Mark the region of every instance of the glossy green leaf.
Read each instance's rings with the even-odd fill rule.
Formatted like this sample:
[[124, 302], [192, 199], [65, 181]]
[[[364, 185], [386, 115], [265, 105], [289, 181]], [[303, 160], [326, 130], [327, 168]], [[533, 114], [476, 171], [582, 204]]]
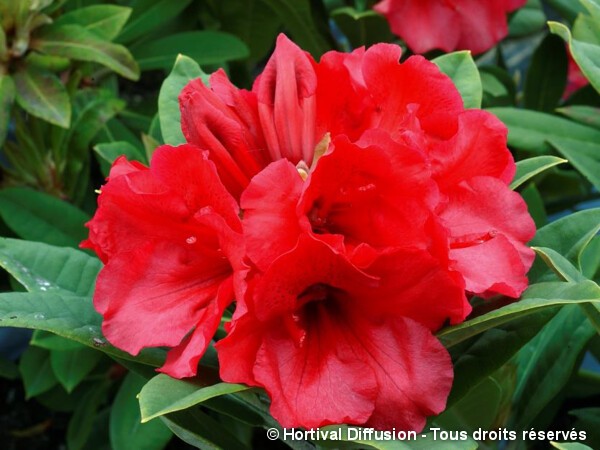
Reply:
[[80, 450], [84, 447], [90, 436], [92, 431], [95, 417], [100, 407], [105, 401], [110, 384], [106, 381], [95, 383], [79, 402], [68, 425], [66, 439], [69, 450]]
[[58, 382], [52, 370], [48, 351], [35, 347], [30, 346], [25, 351], [20, 358], [19, 369], [23, 382], [26, 394], [26, 398], [30, 398], [47, 391], [54, 387]]
[[215, 31], [190, 31], [169, 35], [143, 44], [135, 48], [134, 55], [142, 70], [163, 69], [167, 70], [172, 67], [178, 54], [184, 54], [192, 58], [202, 65], [208, 65], [221, 64], [228, 61], [242, 59], [249, 55], [249, 51], [246, 45], [239, 39], [232, 34]]
[[146, 422], [156, 417], [189, 408], [211, 398], [218, 397], [218, 396], [247, 390], [247, 386], [236, 384], [220, 383], [210, 386], [202, 386], [181, 380], [177, 380], [162, 374], [159, 374], [147, 383], [141, 391], [139, 397], [140, 407], [142, 414], [142, 422]]
[[95, 280], [102, 265], [98, 259], [78, 250], [53, 246], [37, 242], [4, 238], [0, 238], [0, 266], [6, 270], [30, 292], [58, 292], [69, 293], [84, 296], [91, 296], [94, 290]]
[[555, 272], [560, 279], [570, 282], [581, 282], [587, 279], [573, 266], [571, 262], [554, 250], [546, 247], [532, 247], [538, 256], [539, 255], [549, 268]]
[[54, 23], [57, 25], [78, 25], [95, 34], [99, 37], [106, 40], [112, 40], [118, 35], [124, 26], [132, 12], [132, 8], [114, 5], [92, 5], [86, 7], [78, 8], [60, 16]]
[[523, 7], [516, 10], [509, 21], [509, 35], [512, 37], [519, 37], [534, 33], [543, 29], [546, 23], [546, 17], [541, 4], [540, 0], [529, 0]]
[[532, 57], [525, 81], [523, 103], [526, 108], [541, 111], [551, 111], [558, 105], [565, 90], [567, 82], [567, 77], [568, 59], [564, 43], [561, 39], [553, 35], [548, 35], [537, 48]]
[[16, 88], [13, 79], [7, 75], [0, 75], [0, 147], [4, 144], [7, 134], [11, 116], [11, 112], [16, 96]]
[[520, 317], [545, 309], [563, 305], [586, 303], [600, 303], [600, 288], [597, 284], [590, 281], [578, 283], [548, 282], [531, 285], [523, 295], [520, 301], [498, 309], [491, 312], [466, 321], [459, 325], [444, 328], [436, 335], [446, 347], [450, 347], [493, 327], [503, 324]]
[[566, 138], [552, 138], [549, 142], [559, 153], [569, 160], [569, 162], [593, 184], [598, 189], [600, 189], [600, 143], [592, 142], [581, 142]]
[[461, 94], [465, 108], [480, 108], [482, 103], [483, 89], [479, 72], [469, 51], [460, 51], [441, 56], [432, 60], [440, 69], [444, 73], [450, 77]]
[[110, 440], [112, 449], [117, 450], [142, 449], [147, 450], [159, 450], [165, 447], [172, 436], [171, 431], [159, 420], [154, 420], [147, 423], [141, 423], [140, 409], [136, 397], [146, 382], [145, 379], [133, 373], [129, 373], [124, 380], [116, 396], [111, 409], [110, 420]]
[[83, 225], [90, 219], [84, 212], [66, 202], [46, 194], [26, 188], [15, 188], [0, 189], [0, 215], [6, 223], [16, 234], [25, 239], [44, 242], [55, 245], [77, 247], [81, 241], [87, 236], [87, 232]]
[[509, 130], [508, 141], [509, 145], [518, 149], [538, 153], [548, 153], [553, 149], [547, 141], [557, 138], [567, 138], [582, 142], [600, 142], [600, 131], [563, 118], [540, 112], [506, 107], [488, 109], [507, 125]]
[[26, 66], [25, 68], [16, 72], [13, 77], [16, 93], [16, 99], [19, 106], [29, 113], [46, 121], [63, 128], [69, 128], [71, 117], [71, 106], [68, 94], [64, 86], [60, 81], [57, 76], [50, 72], [39, 69], [32, 66]]
[[296, 0], [292, 2], [285, 0], [263, 0], [275, 13], [284, 24], [294, 41], [303, 49], [311, 53], [313, 57], [318, 58], [324, 53], [330, 49], [330, 45], [320, 32], [313, 17], [312, 13], [310, 0]]
[[61, 384], [68, 392], [72, 392], [94, 368], [100, 360], [102, 356], [100, 352], [87, 347], [80, 347], [82, 348], [71, 350], [53, 350], [50, 357], [51, 365], [56, 377]]
[[517, 429], [525, 429], [531, 425], [535, 419], [566, 384], [576, 369], [576, 364], [582, 351], [589, 340], [595, 333], [585, 314], [578, 307], [570, 306], [562, 309], [544, 328], [540, 334], [519, 352], [518, 384], [513, 401], [514, 408], [511, 417], [511, 426]]
[[539, 190], [534, 183], [529, 183], [520, 193], [527, 205], [528, 210], [535, 223], [535, 224], [538, 229], [544, 226], [548, 223], [548, 218], [543, 199]]
[[362, 11], [357, 11], [356, 9], [348, 7], [343, 7], [333, 11], [330, 16], [336, 23], [340, 29], [348, 39], [353, 48], [357, 48], [363, 46], [370, 46], [379, 42], [385, 42], [391, 40], [392, 36], [390, 29], [385, 17], [372, 10]]
[[550, 442], [551, 445], [555, 448], [559, 450], [594, 450], [591, 448], [584, 444], [575, 442], [573, 443], [566, 443]]
[[182, 89], [192, 80], [200, 77], [204, 83], [208, 84], [208, 77], [194, 60], [184, 55], [178, 55], [172, 70], [161, 86], [158, 102], [158, 111], [161, 131], [165, 144], [178, 145], [186, 142], [185, 138], [181, 130], [181, 116], [178, 97]]
[[44, 330], [98, 349], [110, 355], [154, 366], [163, 365], [166, 352], [161, 349], [148, 349], [141, 352], [138, 356], [134, 357], [108, 344], [102, 335], [100, 329], [102, 318], [94, 309], [91, 298], [50, 292], [15, 293], [0, 293], [0, 326], [17, 327]]
[[100, 159], [101, 168], [105, 176], [107, 176], [113, 162], [120, 156], [124, 155], [129, 161], [138, 161], [147, 164], [145, 155], [141, 152], [136, 147], [125, 141], [102, 143], [94, 146], [94, 150]]
[[556, 109], [556, 111], [571, 119], [584, 125], [590, 126], [600, 130], [600, 108], [596, 107], [581, 105], [573, 105], [559, 108]]
[[82, 344], [56, 335], [52, 333], [41, 330], [35, 330], [29, 344], [49, 350], [74, 350], [82, 348]]
[[595, 236], [590, 242], [586, 248], [581, 255], [580, 260], [580, 265], [582, 273], [589, 279], [594, 279], [600, 270], [600, 236]]
[[160, 420], [167, 425], [172, 432], [187, 444], [197, 448], [211, 450], [227, 450], [231, 449], [242, 450], [250, 450], [250, 447], [243, 443], [226, 427], [209, 415], [196, 408], [174, 412], [166, 416], [161, 416]]
[[43, 53], [60, 56], [82, 61], [94, 62], [105, 66], [124, 77], [133, 80], [137, 80], [140, 74], [138, 65], [129, 52], [125, 47], [105, 41], [92, 32], [78, 25], [61, 25], [57, 26], [46, 27], [36, 40], [32, 42], [32, 48]]
[[569, 46], [571, 54], [582, 72], [596, 90], [600, 93], [600, 45], [590, 43], [578, 40], [573, 38], [570, 31], [565, 25], [558, 22], [548, 22], [551, 32], [560, 36]]
[[168, 23], [179, 15], [193, 0], [179, 0], [175, 2], [172, 0], [136, 0], [131, 3], [133, 11], [130, 19], [118, 37], [118, 41], [124, 43], [128, 43], [158, 29], [163, 25]]
[[518, 161], [516, 164], [516, 174], [510, 186], [511, 189], [516, 189], [524, 183], [538, 174], [554, 166], [568, 162], [567, 160], [553, 156], [540, 156]]
[[262, 0], [228, 0], [226, 1], [217, 1], [212, 4], [212, 9], [211, 13], [217, 17], [222, 26], [222, 31], [228, 32], [235, 35], [247, 44], [250, 52], [250, 60], [257, 61], [263, 58], [271, 51], [276, 38], [277, 34], [281, 28], [282, 23], [273, 13], [270, 7], [265, 4]]

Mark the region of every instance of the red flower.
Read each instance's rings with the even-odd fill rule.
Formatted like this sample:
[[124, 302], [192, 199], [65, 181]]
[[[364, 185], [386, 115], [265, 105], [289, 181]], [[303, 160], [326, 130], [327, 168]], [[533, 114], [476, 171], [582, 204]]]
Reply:
[[401, 37], [415, 53], [424, 53], [434, 49], [440, 49], [446, 52], [457, 50], [470, 50], [476, 54], [481, 53], [491, 48], [508, 34], [506, 14], [519, 8], [525, 4], [527, 0], [382, 0], [373, 8], [378, 12], [386, 16], [393, 33]]
[[114, 162], [107, 185], [102, 186], [97, 213], [88, 224], [90, 236], [81, 246], [94, 249], [106, 265], [98, 277], [94, 300], [95, 308], [104, 316], [102, 332], [112, 344], [135, 355], [144, 347], [173, 346], [161, 371], [180, 378], [195, 375], [198, 362], [219, 324], [223, 311], [233, 299], [232, 263], [240, 259], [238, 252], [240, 224], [237, 204], [218, 179], [214, 166], [199, 149], [187, 145], [175, 148], [164, 145], [155, 151], [150, 169], [121, 157]]
[[420, 323], [425, 311], [435, 311], [443, 298], [447, 303], [461, 302], [463, 291], [427, 252], [407, 249], [390, 250], [368, 268], [378, 276], [367, 275], [325, 244], [309, 237], [302, 237], [292, 251], [281, 256], [263, 273], [250, 277], [243, 307], [237, 311], [228, 336], [217, 343], [222, 377], [225, 381], [240, 382], [265, 388], [272, 398], [271, 413], [285, 427], [317, 427], [334, 423], [363, 424], [381, 429], [401, 428], [421, 431], [427, 416], [442, 412], [452, 383], [452, 365], [448, 353], [426, 326]]

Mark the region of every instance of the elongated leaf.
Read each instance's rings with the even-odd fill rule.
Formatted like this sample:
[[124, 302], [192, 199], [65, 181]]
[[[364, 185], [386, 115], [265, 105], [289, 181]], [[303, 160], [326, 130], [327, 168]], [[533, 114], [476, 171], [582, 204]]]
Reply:
[[132, 12], [132, 8], [114, 5], [92, 5], [86, 7], [75, 9], [58, 17], [54, 24], [57, 25], [78, 25], [84, 27], [86, 30], [95, 34], [99, 37], [106, 40], [112, 40], [119, 34]]
[[534, 53], [526, 76], [524, 92], [524, 105], [526, 108], [540, 111], [552, 111], [560, 101], [567, 83], [567, 77], [568, 59], [564, 43], [560, 38], [549, 34], [542, 42]]
[[16, 91], [16, 99], [19, 105], [27, 112], [46, 121], [63, 128], [69, 128], [71, 117], [71, 106], [68, 94], [65, 88], [58, 78], [53, 73], [36, 68], [33, 66], [27, 66], [23, 69], [16, 72], [13, 77]]
[[16, 95], [16, 90], [14, 82], [10, 76], [6, 75], [1, 75], [0, 78], [0, 146], [3, 145], [6, 138], [10, 121], [10, 115]]
[[592, 448], [584, 444], [575, 442], [576, 443], [565, 443], [551, 442], [551, 445], [555, 448], [559, 450], [593, 450]]
[[546, 25], [546, 17], [541, 4], [540, 0], [530, 0], [522, 7], [515, 11], [510, 20], [509, 25], [509, 35], [512, 37], [518, 37], [534, 33], [541, 30]]
[[78, 25], [59, 25], [46, 27], [36, 40], [32, 41], [31, 47], [45, 54], [60, 56], [82, 61], [94, 62], [105, 66], [124, 77], [136, 81], [139, 77], [139, 67], [127, 49], [120, 45], [108, 42], [100, 38], [95, 34]]
[[574, 105], [558, 108], [556, 110], [556, 111], [571, 119], [576, 121], [584, 125], [590, 126], [600, 130], [600, 108], [581, 105]]
[[23, 381], [27, 398], [33, 397], [49, 390], [58, 383], [50, 365], [49, 352], [43, 349], [35, 347], [28, 347], [21, 357], [20, 361], [19, 368]]
[[385, 17], [372, 10], [362, 11], [357, 11], [356, 9], [348, 7], [342, 7], [335, 10], [331, 13], [331, 17], [336, 23], [355, 49], [364, 45], [368, 47], [376, 43], [389, 41], [392, 35]]
[[533, 249], [544, 261], [548, 267], [552, 269], [562, 280], [570, 282], [581, 282], [587, 280], [567, 259], [551, 248], [543, 247], [533, 247]]
[[84, 296], [91, 296], [94, 290], [95, 280], [102, 265], [99, 260], [75, 249], [57, 247], [35, 242], [4, 238], [0, 238], [0, 266], [6, 270], [30, 292], [61, 292]]
[[201, 78], [204, 83], [208, 84], [208, 77], [194, 60], [184, 55], [178, 55], [172, 70], [161, 86], [158, 102], [158, 111], [161, 131], [165, 144], [178, 145], [186, 142], [185, 138], [181, 130], [181, 116], [178, 98], [181, 91], [190, 81], [197, 78]]
[[503, 107], [487, 109], [505, 123], [509, 129], [508, 144], [518, 149], [538, 153], [548, 153], [553, 149], [548, 142], [549, 140], [567, 138], [582, 142], [600, 142], [600, 131], [577, 123], [572, 121], [544, 113], [534, 111]]
[[525, 347], [521, 351], [519, 355], [519, 381], [513, 402], [514, 410], [512, 417], [513, 426], [518, 429], [526, 429], [546, 406], [560, 391], [567, 382], [575, 369], [575, 364], [589, 339], [595, 334], [595, 330], [588, 321], [586, 315], [578, 308], [573, 305], [564, 308], [549, 322], [541, 333]]
[[49, 292], [45, 293], [0, 293], [0, 326], [16, 327], [45, 330], [67, 338], [98, 349], [110, 355], [158, 367], [164, 363], [165, 351], [160, 349], [148, 349], [141, 352], [138, 356], [134, 357], [108, 344], [100, 331], [101, 317], [94, 309], [90, 298]]
[[138, 161], [146, 164], [147, 163], [145, 155], [141, 152], [136, 147], [125, 141], [118, 141], [120, 142], [101, 143], [94, 146], [94, 150], [100, 159], [101, 168], [105, 176], [108, 175], [111, 165], [119, 156], [124, 155], [129, 161]]
[[30, 343], [29, 344], [49, 350], [73, 350], [82, 348], [82, 344], [56, 335], [42, 330], [34, 330]]
[[585, 11], [584, 7], [580, 2], [571, 0], [546, 0], [550, 5], [566, 19], [571, 22], [574, 22], [578, 14]]
[[222, 64], [223, 62], [245, 58], [250, 54], [246, 45], [236, 37], [228, 33], [213, 31], [190, 31], [171, 35], [145, 43], [135, 48], [134, 55], [142, 70], [163, 69], [167, 70], [172, 67], [178, 54], [186, 54], [202, 65]]
[[480, 108], [482, 103], [483, 91], [481, 77], [470, 52], [468, 51], [460, 51], [441, 56], [432, 60], [440, 69], [444, 73], [450, 77], [461, 94], [465, 108]]
[[293, 39], [299, 46], [312, 54], [315, 58], [319, 58], [323, 53], [330, 49], [330, 46], [325, 38], [322, 36], [317, 28], [311, 12], [311, 4], [309, 0], [296, 0], [292, 2], [285, 0], [263, 0], [277, 15], [289, 31]]
[[133, 12], [129, 21], [121, 33], [118, 37], [118, 41], [124, 43], [128, 43], [158, 29], [179, 15], [193, 0], [179, 0], [175, 2], [172, 0], [135, 0], [132, 4]]
[[551, 32], [560, 36], [569, 46], [571, 54], [584, 75], [589, 80], [591, 85], [600, 93], [600, 45], [590, 43], [578, 40], [573, 38], [569, 29], [563, 24], [552, 21], [548, 23]]
[[52, 196], [26, 188], [8, 188], [0, 191], [0, 214], [8, 226], [18, 235], [23, 238], [55, 245], [77, 247], [81, 241], [87, 236], [87, 232], [83, 225], [89, 220], [89, 216], [77, 208]]
[[536, 175], [554, 166], [568, 162], [567, 160], [552, 156], [539, 156], [519, 161], [516, 165], [517, 167], [515, 176], [510, 186], [511, 189], [515, 189]]
[[189, 408], [211, 398], [231, 393], [243, 391], [249, 389], [247, 386], [236, 384], [220, 383], [210, 386], [201, 386], [186, 381], [173, 379], [165, 375], [159, 374], [147, 383], [142, 389], [139, 396], [140, 407], [142, 414], [142, 422], [146, 422], [156, 417]]
[[113, 403], [110, 416], [110, 439], [112, 449], [117, 450], [142, 449], [149, 450], [159, 450], [165, 447], [172, 436], [171, 431], [159, 420], [155, 420], [148, 423], [141, 423], [140, 409], [136, 397], [146, 382], [145, 379], [133, 373], [129, 373], [121, 385]]
[[442, 329], [437, 335], [446, 347], [450, 347], [493, 327], [541, 310], [563, 305], [586, 303], [600, 304], [600, 288], [596, 283], [589, 281], [578, 283], [547, 282], [532, 285], [524, 294], [520, 301], [467, 321], [462, 324]]
[[600, 189], [600, 144], [593, 142], [580, 142], [569, 139], [553, 138], [548, 142], [561, 154], [566, 157], [573, 166], [580, 172], [598, 189]]
[[106, 398], [107, 393], [110, 386], [107, 381], [103, 381], [92, 386], [90, 390], [86, 393], [78, 404], [68, 426], [66, 438], [69, 450], [79, 450], [83, 448], [87, 441], [93, 429], [94, 419], [99, 408]]
[[50, 360], [52, 368], [58, 380], [61, 384], [68, 392], [72, 392], [94, 368], [100, 360], [103, 354], [98, 351], [86, 347], [72, 350], [55, 350], [51, 352]]

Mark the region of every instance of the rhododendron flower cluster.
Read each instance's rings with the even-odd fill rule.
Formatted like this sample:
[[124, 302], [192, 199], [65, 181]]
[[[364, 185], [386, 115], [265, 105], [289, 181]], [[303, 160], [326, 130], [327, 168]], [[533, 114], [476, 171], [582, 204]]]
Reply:
[[104, 318], [103, 332], [111, 343], [135, 355], [143, 347], [170, 346], [163, 372], [178, 378], [195, 376], [200, 358], [219, 327], [226, 309], [234, 310], [233, 319], [225, 324], [226, 337], [216, 342], [222, 380], [264, 388], [272, 399], [271, 413], [285, 427], [314, 427], [335, 423], [364, 424], [381, 429], [422, 430], [427, 417], [443, 411], [454, 378], [449, 354], [433, 334], [445, 324], [460, 324], [470, 312], [470, 294], [519, 296], [527, 285], [526, 275], [534, 254], [525, 244], [536, 230], [522, 198], [508, 187], [516, 168], [506, 144], [506, 128], [491, 114], [478, 110], [465, 110], [460, 96], [450, 79], [424, 58], [415, 56], [400, 64], [401, 48], [384, 43], [348, 54], [329, 52], [318, 62], [282, 35], [272, 57], [250, 91], [235, 88], [222, 70], [211, 75], [209, 87], [195, 79], [180, 94], [182, 128], [188, 144], [175, 147], [164, 145], [155, 151], [149, 168], [119, 157], [100, 193], [98, 212], [89, 223], [90, 235], [84, 246], [94, 249], [105, 263], [97, 282], [94, 303]]
[[402, 38], [415, 53], [423, 53], [436, 49], [448, 52], [456, 50], [471, 50], [475, 55], [488, 50], [508, 35], [506, 14], [524, 6], [527, 0], [382, 0], [373, 7], [376, 11], [386, 16], [393, 33]]

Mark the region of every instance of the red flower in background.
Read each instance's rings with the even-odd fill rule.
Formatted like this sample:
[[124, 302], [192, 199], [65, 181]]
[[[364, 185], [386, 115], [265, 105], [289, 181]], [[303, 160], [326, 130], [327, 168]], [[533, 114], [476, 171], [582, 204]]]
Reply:
[[373, 9], [386, 16], [393, 33], [402, 38], [415, 53], [424, 53], [437, 48], [448, 53], [455, 50], [470, 50], [474, 53], [478, 54], [490, 49], [508, 34], [506, 14], [523, 6], [528, 0], [381, 0]]
[[196, 79], [180, 95], [182, 128], [189, 145], [157, 149], [149, 169], [121, 159], [116, 162], [102, 192], [86, 246], [94, 249], [106, 264], [99, 277], [94, 302], [104, 317], [103, 331], [112, 343], [134, 354], [145, 346], [173, 346], [163, 371], [175, 377], [190, 376], [218, 326], [222, 313], [235, 297], [237, 307], [226, 338], [217, 343], [222, 380], [264, 387], [272, 398], [272, 414], [285, 426], [312, 427], [341, 422], [420, 430], [428, 416], [442, 411], [451, 385], [452, 367], [448, 354], [432, 334], [446, 323], [460, 323], [471, 310], [464, 291], [488, 296], [499, 293], [517, 297], [525, 288], [534, 253], [524, 245], [536, 231], [522, 199], [508, 188], [516, 167], [506, 145], [506, 128], [490, 113], [465, 109], [454, 85], [436, 66], [417, 55], [400, 64], [400, 47], [382, 44], [348, 54], [329, 52], [318, 63], [282, 35], [272, 57], [250, 91], [236, 89], [221, 70], [211, 76], [209, 88]]

